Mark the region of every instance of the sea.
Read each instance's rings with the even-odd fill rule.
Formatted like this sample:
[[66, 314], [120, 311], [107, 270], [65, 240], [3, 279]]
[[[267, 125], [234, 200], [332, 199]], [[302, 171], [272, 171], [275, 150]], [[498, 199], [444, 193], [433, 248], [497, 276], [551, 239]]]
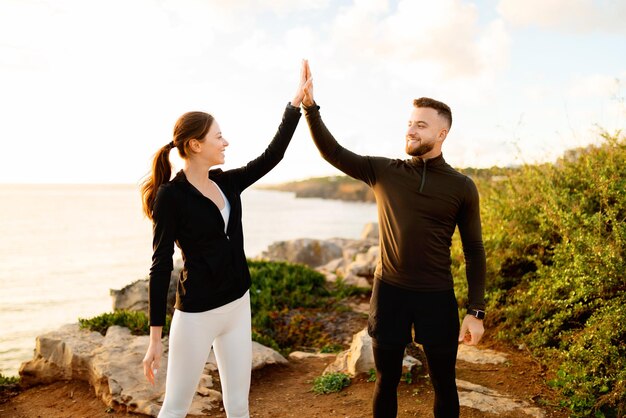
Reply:
[[[21, 363], [32, 358], [36, 336], [67, 324], [113, 310], [110, 289], [119, 289], [130, 283], [147, 277], [151, 261], [151, 222], [142, 214], [139, 188], [135, 185], [0, 185], [0, 373], [7, 377], [17, 375]], [[250, 188], [242, 194], [245, 251], [248, 257], [259, 256], [272, 242], [302, 238], [359, 238], [366, 223], [377, 221], [375, 204], [311, 198], [301, 199], [290, 193]], [[174, 258], [181, 257], [177, 249]]]

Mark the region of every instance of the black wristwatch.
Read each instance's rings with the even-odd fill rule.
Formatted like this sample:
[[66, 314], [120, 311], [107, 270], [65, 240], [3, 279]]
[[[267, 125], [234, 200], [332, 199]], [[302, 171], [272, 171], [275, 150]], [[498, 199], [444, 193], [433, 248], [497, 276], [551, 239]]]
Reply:
[[478, 319], [483, 320], [485, 317], [485, 311], [483, 310], [471, 309], [471, 308], [467, 310], [467, 314], [475, 317]]

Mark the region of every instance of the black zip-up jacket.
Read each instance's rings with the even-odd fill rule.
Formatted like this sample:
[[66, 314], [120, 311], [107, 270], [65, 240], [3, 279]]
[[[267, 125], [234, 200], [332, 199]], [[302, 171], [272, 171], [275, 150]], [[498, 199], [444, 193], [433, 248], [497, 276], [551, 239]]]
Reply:
[[165, 322], [167, 293], [173, 263], [172, 259], [175, 242], [181, 250], [184, 266], [177, 285], [176, 308], [186, 312], [201, 312], [221, 306], [239, 298], [250, 288], [251, 280], [244, 250], [242, 222], [241, 192], [266, 174], [280, 162], [290, 142], [301, 115], [299, 109], [288, 104], [283, 115], [282, 121], [272, 141], [262, 155], [240, 168], [224, 171], [216, 169], [210, 171], [209, 176], [220, 188], [230, 203], [230, 216], [226, 231], [223, 218], [217, 206], [189, 183], [182, 169], [171, 181], [159, 186], [153, 209], [153, 253], [149, 284], [150, 326], [162, 326]]
[[305, 115], [314, 141], [324, 159], [343, 172], [366, 183], [373, 189], [377, 203], [380, 234], [380, 245], [381, 259], [375, 270], [375, 278], [398, 287], [416, 291], [440, 291], [453, 289], [450, 253], [451, 240], [457, 224], [460, 232], [466, 263], [469, 307], [475, 309], [485, 309], [484, 295], [486, 268], [485, 252], [482, 240], [478, 192], [472, 180], [458, 172], [445, 162], [442, 155], [425, 161], [417, 157], [405, 160], [357, 155], [339, 145], [322, 121], [318, 105], [305, 108]]

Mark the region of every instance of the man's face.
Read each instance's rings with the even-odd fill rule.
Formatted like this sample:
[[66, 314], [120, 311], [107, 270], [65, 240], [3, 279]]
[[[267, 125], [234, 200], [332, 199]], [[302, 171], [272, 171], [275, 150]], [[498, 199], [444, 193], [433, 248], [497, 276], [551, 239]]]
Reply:
[[406, 144], [405, 149], [407, 153], [412, 156], [422, 157], [434, 149], [438, 142], [442, 142], [446, 135], [441, 135], [442, 130], [447, 130], [443, 118], [439, 116], [435, 109], [422, 107], [413, 108], [408, 124], [406, 136]]

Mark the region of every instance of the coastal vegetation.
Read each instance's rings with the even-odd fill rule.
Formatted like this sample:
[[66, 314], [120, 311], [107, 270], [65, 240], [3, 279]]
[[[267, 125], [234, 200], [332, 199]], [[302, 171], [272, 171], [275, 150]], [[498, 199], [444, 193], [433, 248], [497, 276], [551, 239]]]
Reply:
[[19, 384], [19, 377], [15, 376], [4, 376], [4, 375], [0, 373], [0, 390], [3, 390], [7, 388], [10, 388]]
[[[563, 406], [570, 408], [573, 416], [617, 417], [626, 413], [626, 251], [626, 140], [619, 132], [613, 135], [602, 132], [599, 145], [569, 150], [555, 163], [527, 164], [516, 168], [460, 169], [475, 181], [480, 192], [484, 243], [488, 259], [486, 290], [488, 314], [486, 320], [487, 333], [526, 351], [544, 366], [551, 385], [561, 391]], [[344, 176], [311, 179], [274, 186], [278, 190], [292, 191], [301, 197], [333, 197], [341, 194], [341, 185], [351, 185], [347, 201], [366, 194], [357, 188], [369, 189], [365, 184]], [[457, 230], [453, 240], [452, 265], [460, 315], [464, 315], [467, 291], [463, 252]]]
[[[599, 145], [569, 151], [555, 163], [521, 165], [514, 168], [470, 169], [461, 170], [474, 179], [480, 191], [484, 243], [487, 255], [487, 316], [485, 320], [487, 334], [522, 350], [542, 364], [549, 384], [561, 392], [561, 405], [570, 408], [572, 416], [618, 417], [626, 415], [626, 243], [626, 139], [618, 134], [603, 134]], [[342, 345], [329, 326], [346, 311], [340, 300], [362, 291], [342, 285], [340, 280], [334, 285], [327, 284], [322, 275], [303, 266], [285, 263], [249, 261], [252, 278], [253, 339], [286, 353], [295, 349], [311, 348], [332, 351]], [[460, 316], [464, 315], [467, 291], [462, 247], [458, 233], [454, 235], [451, 258]], [[314, 194], [318, 197], [336, 196], [342, 188], [336, 185], [350, 184], [351, 196], [366, 196], [355, 187], [368, 187], [355, 181], [336, 177], [328, 180], [313, 179], [308, 182], [316, 185], [315, 192], [304, 192], [306, 182], [298, 182], [301, 196]], [[102, 322], [115, 323], [115, 316], [92, 321], [96, 330], [103, 332]], [[141, 321], [125, 314], [117, 314], [135, 324]], [[320, 192], [325, 184], [330, 192]]]
[[256, 186], [257, 188], [289, 192], [293, 192], [297, 198], [317, 198], [334, 199], [352, 201], [375, 202], [374, 195], [371, 189], [362, 182], [346, 176], [332, 176], [328, 177], [320, 177], [273, 185]]
[[[79, 326], [84, 329], [98, 332], [104, 336], [109, 327], [113, 325], [128, 327], [133, 335], [148, 335], [150, 327], [148, 317], [145, 313], [137, 311], [116, 310], [116, 311], [102, 314], [92, 318], [83, 319], [79, 317]], [[163, 335], [168, 335], [171, 322], [171, 315], [166, 316], [166, 322], [163, 328]]]
[[[322, 274], [303, 265], [281, 262], [256, 261], [248, 260], [252, 281], [250, 291], [252, 314], [252, 332], [253, 340], [286, 354], [297, 349], [319, 350], [323, 352], [336, 352], [342, 348], [341, 336], [335, 334], [333, 325], [335, 321], [346, 320], [350, 316], [358, 315], [345, 308], [342, 302], [346, 297], [363, 294], [366, 290], [347, 285], [340, 280], [332, 284], [327, 282]], [[124, 326], [130, 329], [133, 335], [149, 335], [149, 318], [144, 312], [136, 311], [117, 310], [89, 318], [79, 318], [79, 326], [105, 335], [108, 328], [113, 325]], [[167, 315], [163, 335], [168, 335], [172, 315]]]
[[[603, 134], [601, 145], [570, 151], [554, 164], [528, 165], [522, 166], [495, 182], [480, 178], [476, 179], [482, 199], [483, 236], [488, 259], [487, 294], [488, 305], [486, 325], [498, 338], [526, 348], [552, 372], [550, 384], [562, 391], [564, 405], [570, 408], [575, 416], [622, 416], [626, 410], [626, 242], [626, 141], [618, 135]], [[463, 289], [465, 284], [462, 249], [457, 235], [452, 257], [457, 289]], [[458, 290], [457, 295], [462, 299], [466, 293]]]

